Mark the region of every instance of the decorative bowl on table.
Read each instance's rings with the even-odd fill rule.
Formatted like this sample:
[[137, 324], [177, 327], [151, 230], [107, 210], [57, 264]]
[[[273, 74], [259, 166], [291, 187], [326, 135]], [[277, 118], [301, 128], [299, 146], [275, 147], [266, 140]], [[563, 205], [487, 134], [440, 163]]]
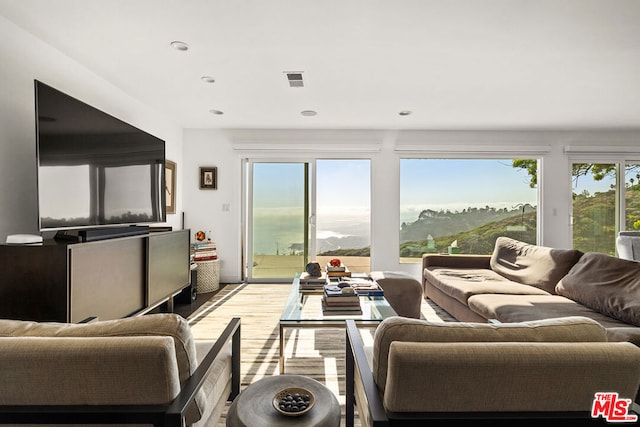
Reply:
[[280, 413], [287, 416], [300, 416], [310, 411], [314, 405], [315, 401], [313, 393], [307, 389], [295, 387], [289, 387], [277, 392], [273, 398], [273, 407]]

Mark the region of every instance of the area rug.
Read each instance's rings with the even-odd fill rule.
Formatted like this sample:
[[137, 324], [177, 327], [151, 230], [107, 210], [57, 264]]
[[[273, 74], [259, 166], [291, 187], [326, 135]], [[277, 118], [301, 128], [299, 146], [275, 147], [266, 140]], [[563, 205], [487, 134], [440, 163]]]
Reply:
[[[241, 390], [250, 384], [264, 377], [279, 374], [279, 320], [290, 290], [290, 285], [282, 284], [229, 284], [224, 286], [188, 318], [196, 340], [215, 340], [233, 317], [241, 317]], [[291, 328], [285, 330], [286, 342], [285, 352], [286, 362], [286, 373], [304, 375], [315, 379], [326, 385], [336, 396], [342, 408], [342, 425], [344, 425], [345, 384], [344, 380], [345, 336], [344, 328], [309, 328], [299, 329]], [[447, 321], [456, 320], [439, 307], [425, 299], [422, 305], [422, 317], [432, 321]], [[362, 329], [365, 341], [371, 342], [373, 329]], [[224, 415], [218, 426], [225, 426]]]

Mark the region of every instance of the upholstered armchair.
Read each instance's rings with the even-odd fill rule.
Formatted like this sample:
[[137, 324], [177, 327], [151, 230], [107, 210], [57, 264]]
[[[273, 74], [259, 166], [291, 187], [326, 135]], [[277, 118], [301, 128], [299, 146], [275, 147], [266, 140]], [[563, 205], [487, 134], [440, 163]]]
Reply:
[[42, 323], [0, 319], [0, 424], [127, 424], [163, 426], [210, 426], [216, 424], [227, 402], [240, 392], [240, 318], [233, 318], [216, 342], [195, 341], [186, 320], [176, 314], [150, 314], [145, 316], [82, 324]]
[[630, 260], [640, 260], [640, 231], [623, 231], [618, 233], [616, 240], [616, 248], [619, 258]]
[[[354, 321], [347, 320], [346, 385], [346, 426], [353, 426], [356, 407], [361, 426], [395, 426], [430, 425], [453, 421], [475, 423], [486, 420], [492, 425], [538, 425], [545, 420], [576, 421], [580, 423], [603, 422], [602, 418], [592, 418], [590, 413], [596, 392], [617, 392], [621, 398], [634, 399], [640, 383], [640, 348], [630, 343], [607, 343], [605, 329], [591, 319], [576, 317], [504, 324], [447, 322], [437, 323], [416, 319], [394, 317], [384, 320], [375, 331], [372, 347], [366, 348]], [[636, 404], [629, 402], [636, 412], [639, 408]]]

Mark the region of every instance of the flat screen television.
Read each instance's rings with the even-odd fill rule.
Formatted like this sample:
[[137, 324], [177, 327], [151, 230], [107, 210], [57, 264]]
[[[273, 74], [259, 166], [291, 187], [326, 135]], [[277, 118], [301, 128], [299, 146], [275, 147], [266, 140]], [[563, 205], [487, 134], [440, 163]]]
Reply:
[[157, 223], [166, 221], [165, 188], [165, 142], [158, 138], [36, 80], [35, 85], [39, 223], [40, 231], [77, 229], [121, 225]]

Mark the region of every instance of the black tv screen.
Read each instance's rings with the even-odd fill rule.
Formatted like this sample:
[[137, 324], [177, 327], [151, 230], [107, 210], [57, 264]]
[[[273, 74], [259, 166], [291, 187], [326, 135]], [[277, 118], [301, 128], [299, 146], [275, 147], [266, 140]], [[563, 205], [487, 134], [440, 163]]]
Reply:
[[164, 141], [36, 80], [35, 85], [38, 174], [38, 195], [40, 231], [131, 224], [164, 222], [166, 218], [165, 191], [165, 145]]

